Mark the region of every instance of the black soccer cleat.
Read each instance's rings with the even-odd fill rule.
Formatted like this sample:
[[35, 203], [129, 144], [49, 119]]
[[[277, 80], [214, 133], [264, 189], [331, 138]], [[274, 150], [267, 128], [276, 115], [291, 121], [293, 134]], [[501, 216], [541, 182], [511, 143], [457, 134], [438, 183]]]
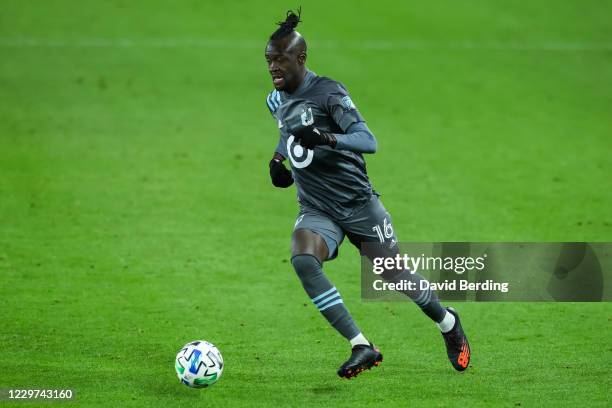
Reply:
[[453, 367], [458, 371], [465, 371], [469, 365], [471, 352], [468, 340], [462, 328], [458, 314], [451, 306], [445, 309], [455, 317], [455, 325], [448, 333], [442, 333], [445, 343], [448, 357]]
[[383, 356], [377, 348], [375, 348], [370, 342], [370, 345], [357, 345], [352, 348], [352, 352], [350, 358], [339, 368], [337, 372], [340, 377], [350, 379], [359, 375], [363, 370], [370, 369], [374, 366], [379, 366], [383, 360]]

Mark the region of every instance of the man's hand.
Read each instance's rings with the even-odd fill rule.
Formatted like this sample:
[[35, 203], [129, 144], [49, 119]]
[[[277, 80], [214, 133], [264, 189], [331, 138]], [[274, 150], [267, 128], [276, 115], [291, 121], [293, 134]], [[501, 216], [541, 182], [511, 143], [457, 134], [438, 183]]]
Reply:
[[283, 163], [279, 159], [275, 157], [270, 161], [269, 166], [270, 174], [272, 182], [274, 186], [282, 188], [286, 188], [292, 185], [294, 181], [292, 175], [291, 171], [286, 168]]
[[337, 142], [335, 136], [331, 133], [323, 132], [316, 128], [312, 125], [308, 126], [302, 127], [293, 132], [292, 133], [297, 141], [304, 147], [308, 149], [314, 149], [315, 146], [320, 145], [328, 145], [335, 148]]

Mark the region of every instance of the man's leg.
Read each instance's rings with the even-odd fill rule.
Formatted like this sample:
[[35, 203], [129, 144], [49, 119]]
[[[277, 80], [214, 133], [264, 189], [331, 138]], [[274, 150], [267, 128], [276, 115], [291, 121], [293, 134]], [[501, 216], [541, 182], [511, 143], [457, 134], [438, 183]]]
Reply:
[[[429, 318], [433, 320], [442, 332], [446, 344], [448, 357], [455, 369], [462, 371], [466, 369], [470, 359], [470, 348], [460, 323], [457, 313], [452, 309], [444, 308], [440, 303], [434, 291], [423, 285], [426, 289], [421, 290], [421, 282], [425, 280], [421, 275], [400, 269], [392, 269], [384, 272], [381, 276], [386, 280], [392, 282], [399, 282], [403, 280], [414, 282], [415, 290], [400, 291], [408, 296]], [[357, 247], [362, 255], [367, 257], [371, 260], [377, 257], [395, 257], [399, 252], [397, 240], [391, 222], [391, 218], [377, 196], [373, 196], [369, 203], [348, 219], [340, 223], [351, 243]], [[370, 244], [364, 246], [364, 242]]]
[[322, 265], [325, 260], [335, 257], [337, 249], [343, 238], [343, 231], [326, 215], [312, 211], [299, 216], [292, 237], [292, 263], [305, 290], [315, 305], [332, 326], [352, 344], [352, 354], [348, 361], [343, 364], [338, 371], [339, 377], [352, 378], [364, 370], [379, 364], [382, 360], [382, 354], [369, 343], [360, 331], [346, 307], [338, 291], [329, 280], [322, 270]]
[[[428, 284], [422, 284], [426, 279], [418, 273], [412, 273], [408, 270], [402, 269], [386, 269], [380, 277], [389, 282], [396, 282], [409, 281], [414, 283], [414, 290], [402, 290], [400, 292], [409, 297], [423, 312], [426, 315], [437, 324], [443, 332], [450, 330], [454, 323], [454, 319], [440, 303], [435, 292], [428, 288]], [[373, 237], [354, 234], [348, 234], [349, 239], [360, 251], [361, 255], [368, 257], [370, 260], [381, 257], [385, 258], [387, 257], [394, 258], [399, 252], [399, 248], [397, 244], [390, 247], [388, 243], [382, 243]], [[426, 287], [426, 289], [421, 289], [421, 287]]]
[[[373, 196], [369, 203], [359, 211], [341, 224], [352, 244], [356, 246], [362, 255], [372, 259], [378, 257], [395, 257], [399, 252], [396, 236], [393, 229], [391, 217], [382, 204], [377, 196]], [[427, 289], [421, 290], [421, 281], [425, 280], [420, 274], [411, 274], [409, 270], [387, 270], [381, 275], [386, 281], [397, 282], [404, 280], [415, 282], [415, 290], [401, 291], [415, 302], [427, 316], [439, 325], [448, 314], [445, 308], [440, 304], [434, 291]], [[450, 322], [449, 330], [454, 322]]]
[[306, 292], [314, 304], [328, 321], [341, 335], [350, 340], [361, 333], [344, 304], [338, 291], [329, 280], [322, 270], [322, 264], [328, 257], [329, 250], [323, 237], [310, 230], [304, 228], [295, 230], [292, 236], [292, 255], [291, 262]]

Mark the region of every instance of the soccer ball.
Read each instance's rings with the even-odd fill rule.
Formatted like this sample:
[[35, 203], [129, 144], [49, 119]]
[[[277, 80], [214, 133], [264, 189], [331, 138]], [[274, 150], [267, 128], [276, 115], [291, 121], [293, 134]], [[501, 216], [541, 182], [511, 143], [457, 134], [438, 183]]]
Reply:
[[219, 350], [211, 343], [201, 340], [197, 340], [187, 344], [178, 352], [175, 362], [175, 369], [180, 382], [190, 387], [197, 388], [205, 388], [217, 382], [222, 374], [224, 364], [222, 356]]

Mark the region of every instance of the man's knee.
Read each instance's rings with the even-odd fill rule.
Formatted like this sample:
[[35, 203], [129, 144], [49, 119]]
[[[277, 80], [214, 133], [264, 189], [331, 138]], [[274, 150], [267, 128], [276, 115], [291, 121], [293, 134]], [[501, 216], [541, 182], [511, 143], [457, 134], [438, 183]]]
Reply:
[[300, 254], [292, 257], [291, 261], [297, 275], [306, 291], [311, 298], [317, 295], [323, 290], [329, 289], [330, 285], [322, 270], [320, 261], [315, 256], [308, 254]]
[[308, 229], [296, 229], [292, 236], [292, 256], [294, 257], [300, 255], [311, 255], [315, 257], [321, 265], [327, 258], [329, 253], [325, 241], [322, 236]]
[[321, 263], [314, 255], [310, 254], [299, 254], [295, 255], [291, 258], [291, 262], [296, 272], [301, 279], [305, 278], [306, 276], [314, 274], [321, 269]]

